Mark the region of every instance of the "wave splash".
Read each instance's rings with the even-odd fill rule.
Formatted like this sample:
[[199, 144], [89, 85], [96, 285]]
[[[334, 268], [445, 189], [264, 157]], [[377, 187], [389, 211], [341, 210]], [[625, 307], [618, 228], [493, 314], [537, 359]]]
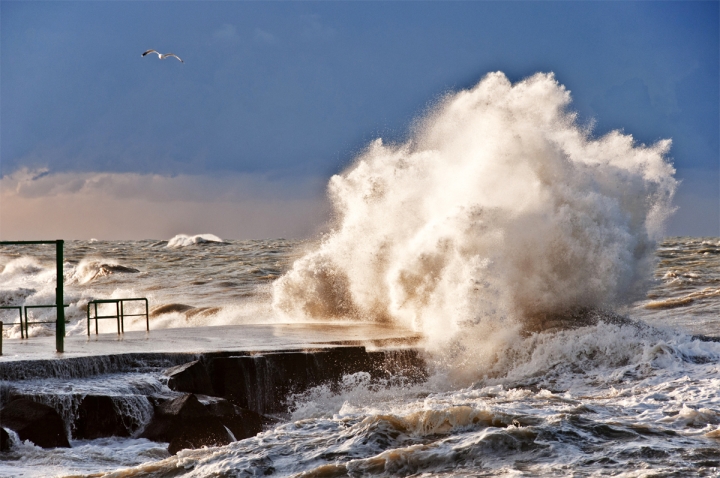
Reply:
[[106, 277], [115, 274], [137, 273], [141, 272], [137, 269], [119, 264], [116, 260], [110, 259], [105, 259], [84, 258], [80, 262], [65, 279], [70, 283], [76, 282], [82, 285], [87, 284], [99, 278]]
[[197, 244], [214, 243], [223, 243], [222, 239], [212, 234], [201, 234], [190, 236], [183, 234], [178, 234], [168, 241], [167, 248], [173, 248], [184, 247]]
[[635, 143], [632, 136], [615, 131], [595, 139], [570, 110], [570, 93], [550, 74], [537, 74], [513, 85], [501, 72], [488, 74], [474, 88], [449, 95], [415, 125], [407, 142], [386, 145], [381, 139], [374, 140], [347, 171], [330, 179], [329, 190], [337, 223], [316, 248], [295, 262], [291, 270], [274, 283], [273, 307], [287, 318], [368, 320], [394, 323], [424, 332], [431, 342], [440, 345], [471, 325], [472, 335], [512, 338], [518, 329], [540, 317], [566, 313], [577, 308], [612, 308], [637, 296], [645, 287], [652, 270], [655, 241], [660, 238], [664, 219], [672, 212], [670, 203], [675, 189], [674, 169], [665, 158], [672, 142], [666, 139], [649, 146]]

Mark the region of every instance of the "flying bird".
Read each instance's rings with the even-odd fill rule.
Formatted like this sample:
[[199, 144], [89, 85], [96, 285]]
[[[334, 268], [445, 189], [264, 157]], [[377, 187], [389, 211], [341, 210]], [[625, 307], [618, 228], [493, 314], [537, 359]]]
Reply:
[[161, 60], [168, 58], [173, 57], [180, 61], [180, 62], [184, 63], [184, 61], [176, 55], [173, 53], [162, 54], [157, 51], [153, 49], [151, 49], [146, 51], [140, 56], [144, 57], [150, 53], [156, 53]]

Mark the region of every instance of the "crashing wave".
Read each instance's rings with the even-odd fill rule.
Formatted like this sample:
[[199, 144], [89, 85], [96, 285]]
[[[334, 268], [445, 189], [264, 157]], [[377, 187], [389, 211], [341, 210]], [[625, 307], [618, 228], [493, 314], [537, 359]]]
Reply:
[[655, 242], [661, 237], [663, 221], [670, 213], [675, 186], [674, 169], [665, 159], [671, 142], [664, 139], [652, 145], [636, 144], [632, 136], [613, 131], [597, 139], [577, 121], [576, 114], [568, 110], [571, 94], [550, 74], [537, 74], [514, 85], [500, 72], [489, 74], [472, 89], [449, 95], [416, 124], [408, 140], [397, 145], [374, 141], [347, 171], [330, 179], [329, 190], [337, 221], [315, 250], [296, 261], [291, 270], [274, 283], [274, 308], [290, 319], [352, 319], [394, 323], [422, 331], [432, 343], [443, 344], [460, 332], [474, 337], [471, 348], [486, 340], [497, 344], [516, 336], [525, 323], [539, 316], [565, 315], [579, 308], [610, 309], [643, 293], [653, 268]]
[[137, 269], [118, 264], [111, 260], [99, 259], [83, 259], [69, 276], [67, 279], [70, 283], [86, 284], [96, 279], [109, 276], [114, 274], [135, 273], [141, 272]]
[[45, 269], [34, 257], [23, 256], [9, 261], [3, 268], [1, 274], [7, 276], [18, 276], [23, 275], [30, 276], [35, 275], [43, 271]]
[[222, 239], [212, 234], [202, 234], [191, 236], [183, 234], [179, 234], [168, 241], [167, 246], [169, 248], [175, 248], [184, 247], [197, 244], [212, 243], [223, 243]]

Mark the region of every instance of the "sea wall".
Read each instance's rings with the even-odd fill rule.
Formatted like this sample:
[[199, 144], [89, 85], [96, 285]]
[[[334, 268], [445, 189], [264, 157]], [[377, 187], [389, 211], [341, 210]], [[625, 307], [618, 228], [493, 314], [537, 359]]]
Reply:
[[[223, 352], [192, 354], [126, 354], [63, 359], [6, 362], [0, 363], [0, 426], [6, 426], [2, 420], [2, 409], [17, 400], [29, 400], [52, 407], [62, 419], [69, 438], [88, 439], [110, 436], [144, 436], [146, 429], [168, 428], [147, 437], [163, 437], [160, 441], [171, 441], [173, 453], [180, 448], [218, 444], [217, 432], [209, 443], [202, 431], [190, 430], [184, 424], [182, 407], [167, 404], [184, 397], [181, 403], [196, 403], [187, 398], [191, 394], [207, 411], [207, 415], [229, 430], [244, 429], [238, 423], [251, 419], [268, 423], [282, 419], [292, 406], [291, 396], [323, 383], [336, 388], [344, 375], [366, 373], [378, 383], [419, 382], [427, 378], [426, 366], [421, 353], [415, 349], [390, 349], [369, 351], [363, 346], [339, 346], [332, 348], [255, 353], [247, 352]], [[112, 380], [123, 385], [118, 388], [103, 385]], [[171, 417], [166, 409], [177, 409], [177, 417]], [[192, 413], [204, 415], [195, 404]], [[174, 440], [174, 432], [183, 439]], [[162, 425], [154, 423], [162, 418]]]
[[[220, 357], [200, 360], [205, 364], [215, 395], [232, 401], [240, 406], [264, 414], [285, 412], [287, 407], [285, 401], [291, 393], [299, 393], [322, 383], [336, 383], [345, 375], [361, 372], [368, 372], [373, 379], [402, 379], [419, 382], [426, 378], [425, 364], [417, 350], [411, 349], [375, 351], [369, 352], [363, 347], [340, 347], [322, 351], [303, 351]], [[190, 393], [195, 390], [182, 390]]]
[[126, 353], [43, 360], [24, 360], [0, 362], [0, 380], [7, 381], [29, 380], [54, 378], [67, 379], [83, 378], [105, 374], [128, 372], [151, 371], [160, 368], [170, 367], [200, 358], [202, 354], [170, 353]]

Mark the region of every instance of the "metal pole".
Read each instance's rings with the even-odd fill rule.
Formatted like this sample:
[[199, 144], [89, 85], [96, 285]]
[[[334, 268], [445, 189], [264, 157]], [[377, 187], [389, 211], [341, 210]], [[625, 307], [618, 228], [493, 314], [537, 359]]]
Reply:
[[56, 350], [59, 354], [64, 352], [65, 320], [64, 306], [63, 289], [63, 252], [64, 240], [56, 240], [56, 296], [56, 309], [57, 313], [56, 324]]
[[2, 335], [3, 325], [4, 325], [2, 321], [0, 321], [0, 357], [2, 354], [2, 339], [3, 339]]

